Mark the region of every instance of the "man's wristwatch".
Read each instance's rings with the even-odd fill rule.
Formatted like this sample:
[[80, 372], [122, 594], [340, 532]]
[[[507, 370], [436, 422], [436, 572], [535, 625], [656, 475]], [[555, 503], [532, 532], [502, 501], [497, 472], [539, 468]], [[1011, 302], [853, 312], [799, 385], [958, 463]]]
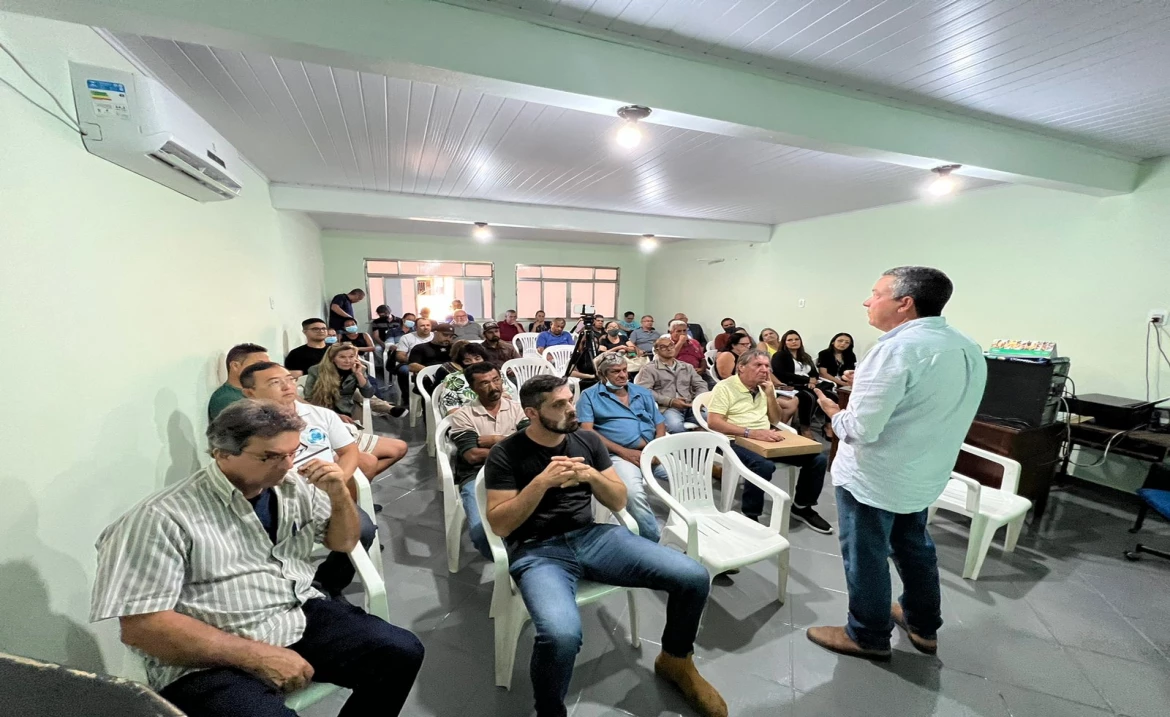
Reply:
[[744, 436], [742, 437], [749, 438], [750, 436], [750, 429], [745, 428], [744, 431]]

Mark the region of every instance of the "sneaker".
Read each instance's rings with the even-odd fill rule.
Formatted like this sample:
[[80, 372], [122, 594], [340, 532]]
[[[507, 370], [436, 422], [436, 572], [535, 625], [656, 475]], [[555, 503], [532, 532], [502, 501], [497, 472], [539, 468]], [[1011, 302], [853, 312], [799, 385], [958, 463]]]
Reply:
[[791, 510], [791, 517], [801, 521], [814, 531], [828, 535], [833, 533], [833, 527], [811, 507], [802, 508], [793, 506]]
[[389, 415], [395, 418], [400, 418], [405, 416], [409, 414], [409, 409], [405, 406], [395, 406], [390, 410]]

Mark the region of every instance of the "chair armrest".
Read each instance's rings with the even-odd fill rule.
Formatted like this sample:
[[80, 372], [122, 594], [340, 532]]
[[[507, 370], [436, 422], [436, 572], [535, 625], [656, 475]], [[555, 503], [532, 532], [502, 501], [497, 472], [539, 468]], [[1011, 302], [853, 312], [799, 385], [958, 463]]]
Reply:
[[950, 479], [963, 484], [966, 489], [966, 509], [972, 513], [977, 513], [979, 509], [981, 498], [981, 491], [983, 487], [978, 481], [974, 479], [952, 471]]
[[373, 434], [372, 408], [370, 399], [364, 397], [362, 404], [362, 427], [361, 431], [366, 434]]
[[653, 478], [652, 467], [653, 457], [643, 452], [641, 462], [641, 469], [643, 473], [644, 483], [651, 492], [666, 504], [670, 511], [676, 514], [687, 526], [687, 555], [696, 560], [699, 560], [698, 545], [698, 525], [697, 520], [693, 513], [688, 510], [667, 491], [659, 485], [657, 480]]
[[640, 535], [640, 532], [636, 522], [628, 512], [627, 510], [623, 508], [615, 513], [611, 511], [611, 514], [615, 516], [620, 524], [624, 525], [631, 532], [636, 535]]
[[364, 588], [367, 612], [389, 622], [390, 618], [385, 583], [363, 546], [359, 542], [349, 554], [350, 561], [353, 565]]
[[790, 433], [797, 434], [798, 432], [795, 428], [783, 422], [777, 422], [773, 425], [777, 430], [785, 431]]
[[481, 467], [476, 478], [476, 487], [477, 507], [492, 557], [493, 567], [493, 577], [496, 591], [504, 591], [511, 594], [511, 580], [509, 571], [510, 565], [507, 549], [503, 539], [494, 532], [488, 519], [486, 488], [484, 484], [484, 471]]
[[[987, 450], [964, 443], [960, 446], [962, 451], [1000, 465], [1003, 469], [1000, 489], [1006, 493], [1017, 494], [1021, 467], [1020, 463], [1014, 460]], [[952, 477], [956, 476], [952, 472]]]
[[373, 520], [375, 516], [374, 505], [370, 483], [360, 469], [356, 469], [353, 474], [353, 479], [357, 488], [357, 505]]
[[788, 517], [791, 507], [791, 497], [784, 491], [751, 471], [731, 449], [730, 444], [723, 457], [723, 468], [725, 475], [729, 469], [749, 482], [758, 487], [773, 499], [773, 508], [769, 524], [769, 528], [775, 529], [778, 534], [787, 537], [788, 529]]

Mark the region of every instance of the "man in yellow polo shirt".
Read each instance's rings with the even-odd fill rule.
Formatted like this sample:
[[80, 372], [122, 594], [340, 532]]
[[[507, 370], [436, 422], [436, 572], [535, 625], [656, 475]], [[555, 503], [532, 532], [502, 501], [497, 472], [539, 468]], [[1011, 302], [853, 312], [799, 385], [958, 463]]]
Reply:
[[[770, 378], [770, 359], [764, 351], [750, 350], [738, 358], [736, 365], [736, 374], [716, 384], [708, 408], [708, 424], [711, 430], [733, 437], [745, 437], [764, 442], [779, 442], [786, 439], [785, 432], [771, 428], [780, 418], [781, 411]], [[832, 534], [832, 526], [814, 510], [824, 483], [827, 461], [825, 453], [811, 454], [775, 459], [779, 462], [801, 467], [790, 515], [816, 531], [825, 534]], [[772, 461], [733, 443], [732, 448], [749, 469], [770, 482], [776, 465]], [[742, 513], [757, 521], [763, 510], [763, 491], [750, 483], [745, 483], [742, 498]]]

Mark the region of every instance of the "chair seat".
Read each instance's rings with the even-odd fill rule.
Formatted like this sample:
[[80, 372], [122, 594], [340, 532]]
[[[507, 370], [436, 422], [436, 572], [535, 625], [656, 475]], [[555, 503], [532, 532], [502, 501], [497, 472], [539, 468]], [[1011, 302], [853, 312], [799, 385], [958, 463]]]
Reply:
[[[775, 531], [737, 512], [721, 512], [716, 509], [693, 510], [698, 525], [700, 561], [714, 573], [754, 563], [781, 553], [789, 548], [789, 541]], [[687, 525], [679, 520], [671, 520], [663, 531], [672, 543], [685, 547], [687, 543]]]
[[311, 682], [307, 687], [292, 693], [284, 700], [285, 706], [294, 711], [298, 711], [314, 704], [340, 689], [337, 685], [321, 682]]
[[1159, 490], [1147, 488], [1142, 488], [1137, 491], [1138, 496], [1142, 498], [1151, 508], [1170, 521], [1170, 490]]
[[[983, 487], [980, 492], [980, 513], [997, 522], [1007, 522], [1027, 513], [1032, 504], [1027, 498], [992, 488]], [[965, 486], [957, 481], [950, 481], [939, 498], [935, 503], [936, 507], [970, 516], [966, 508], [967, 490]]]

